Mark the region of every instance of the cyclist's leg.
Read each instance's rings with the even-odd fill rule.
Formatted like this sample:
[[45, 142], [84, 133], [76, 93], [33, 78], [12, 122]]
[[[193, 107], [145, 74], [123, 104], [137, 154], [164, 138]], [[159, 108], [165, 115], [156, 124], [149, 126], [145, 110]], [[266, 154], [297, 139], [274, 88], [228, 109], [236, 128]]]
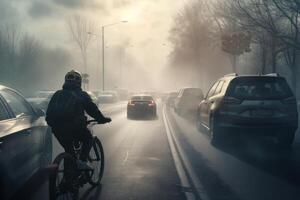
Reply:
[[[56, 138], [63, 148], [64, 148], [65, 152], [71, 155], [74, 155], [73, 143], [73, 139], [67, 131], [63, 132], [54, 132], [54, 134]], [[73, 168], [72, 164], [70, 160], [65, 160], [64, 165], [64, 171], [63, 175], [64, 183], [64, 187], [69, 188], [73, 187], [72, 186], [72, 181], [75, 175], [74, 176]]]
[[93, 140], [93, 137], [90, 131], [86, 128], [85, 128], [81, 130], [79, 134], [80, 139], [82, 142], [82, 151], [80, 157], [81, 160], [86, 161], [87, 161], [90, 149], [91, 149]]

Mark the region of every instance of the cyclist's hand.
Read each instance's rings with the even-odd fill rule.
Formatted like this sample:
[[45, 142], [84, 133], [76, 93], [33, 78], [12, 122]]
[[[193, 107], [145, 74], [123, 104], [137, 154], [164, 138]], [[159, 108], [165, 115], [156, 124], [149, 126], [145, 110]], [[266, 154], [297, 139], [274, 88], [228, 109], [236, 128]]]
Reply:
[[112, 121], [111, 118], [106, 118], [106, 122], [104, 123], [110, 123]]

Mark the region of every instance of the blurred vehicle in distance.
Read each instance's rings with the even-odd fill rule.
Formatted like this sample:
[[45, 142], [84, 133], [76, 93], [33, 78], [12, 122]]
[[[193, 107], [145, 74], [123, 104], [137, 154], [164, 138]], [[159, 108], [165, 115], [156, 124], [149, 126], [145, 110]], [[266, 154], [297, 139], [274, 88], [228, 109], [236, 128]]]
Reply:
[[128, 96], [129, 96], [128, 90], [124, 89], [117, 89], [116, 91], [118, 95], [119, 100], [123, 101], [127, 100], [126, 101], [128, 100]]
[[49, 91], [51, 90], [47, 91], [46, 90], [44, 91], [40, 91], [36, 92], [36, 93], [35, 97], [27, 98], [25, 99], [30, 103], [31, 103], [34, 107], [39, 108], [45, 111], [46, 111], [49, 103], [52, 96], [55, 92], [56, 91]]
[[200, 129], [204, 127], [210, 131], [212, 136], [211, 140], [214, 143], [225, 141], [234, 137], [239, 133], [235, 132], [248, 133], [252, 135], [263, 136], [269, 136], [277, 138], [279, 143], [285, 146], [290, 146], [293, 142], [296, 130], [298, 126], [298, 122], [297, 101], [286, 81], [285, 78], [275, 75], [251, 76], [239, 76], [232, 74], [219, 79], [211, 88], [208, 92], [205, 98], [200, 104], [198, 108], [197, 120], [197, 124]]
[[155, 118], [157, 115], [157, 108], [156, 103], [153, 97], [147, 94], [141, 94], [139, 95], [135, 95], [131, 97], [127, 105], [127, 118], [132, 119], [130, 118], [141, 117], [149, 117]]
[[178, 95], [178, 92], [171, 92], [167, 95], [166, 100], [166, 104], [170, 106], [170, 107], [174, 107], [174, 103], [175, 99]]
[[118, 95], [116, 91], [106, 90], [108, 91], [101, 91], [97, 97], [98, 97], [98, 100], [100, 104], [103, 104], [114, 103], [118, 102]]
[[97, 97], [94, 93], [95, 92], [90, 91], [86, 91], [89, 95], [94, 103], [97, 105], [100, 103], [99, 99]]
[[199, 88], [181, 88], [179, 92], [177, 97], [175, 98], [174, 103], [174, 110], [177, 114], [181, 115], [190, 114], [195, 114], [199, 103], [200, 102], [203, 100], [204, 96], [202, 90]]
[[31, 106], [21, 94], [10, 88], [0, 85], [0, 164], [0, 182], [1, 200], [10, 199], [14, 193], [24, 186], [27, 181], [40, 169], [51, 163], [52, 159], [52, 136], [51, 131], [45, 120], [44, 113], [41, 109], [36, 109]]

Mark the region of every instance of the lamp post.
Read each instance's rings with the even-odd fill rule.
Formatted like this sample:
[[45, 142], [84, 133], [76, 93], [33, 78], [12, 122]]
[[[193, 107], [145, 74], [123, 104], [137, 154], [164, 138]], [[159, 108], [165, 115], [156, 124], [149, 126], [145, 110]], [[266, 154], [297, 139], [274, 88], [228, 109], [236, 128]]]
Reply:
[[123, 19], [123, 21], [115, 23], [103, 25], [102, 28], [102, 89], [104, 92], [105, 88], [105, 28], [111, 26], [117, 25], [121, 23], [126, 23], [129, 21], [124, 21]]

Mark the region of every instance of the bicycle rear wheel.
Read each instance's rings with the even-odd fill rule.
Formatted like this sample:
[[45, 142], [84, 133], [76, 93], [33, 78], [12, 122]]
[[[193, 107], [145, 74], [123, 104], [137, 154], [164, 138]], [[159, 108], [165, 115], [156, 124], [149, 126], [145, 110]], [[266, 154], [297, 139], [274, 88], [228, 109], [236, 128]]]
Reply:
[[64, 199], [69, 200], [74, 200], [78, 199], [78, 190], [79, 190], [75, 183], [77, 173], [77, 169], [76, 162], [73, 156], [67, 153], [62, 153], [57, 156], [53, 162], [53, 164], [57, 165], [57, 171], [50, 177], [49, 182], [49, 190], [50, 200]]
[[94, 186], [99, 184], [102, 178], [104, 170], [104, 153], [102, 145], [100, 141], [97, 137], [94, 137], [93, 141], [93, 145], [89, 153], [88, 162], [89, 160], [89, 165], [93, 168], [93, 172], [90, 175], [89, 179], [89, 183]]

